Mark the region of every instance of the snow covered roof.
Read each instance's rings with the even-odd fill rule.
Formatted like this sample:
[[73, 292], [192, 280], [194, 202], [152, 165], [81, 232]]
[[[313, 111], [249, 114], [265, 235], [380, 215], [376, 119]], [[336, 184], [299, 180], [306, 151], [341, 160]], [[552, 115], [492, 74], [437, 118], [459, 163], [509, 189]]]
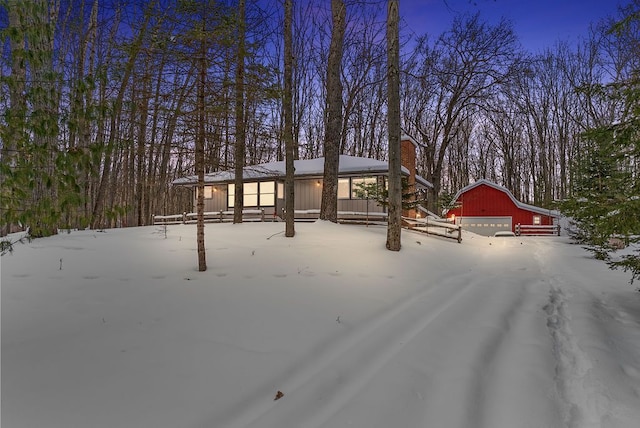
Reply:
[[456, 202], [462, 194], [474, 188], [484, 184], [507, 194], [512, 201], [518, 208], [545, 215], [556, 217], [560, 217], [561, 215], [558, 211], [541, 208], [518, 201], [508, 189], [486, 179], [481, 179], [459, 190], [453, 198], [453, 202]]
[[[341, 155], [339, 162], [339, 175], [368, 174], [386, 174], [388, 171], [388, 162], [372, 159], [345, 155]], [[244, 180], [257, 180], [273, 178], [281, 178], [285, 176], [285, 161], [277, 161], [247, 167], [243, 168], [243, 176]], [[314, 159], [298, 160], [294, 160], [295, 177], [312, 176], [321, 176], [324, 171], [324, 157]], [[235, 176], [234, 171], [221, 171], [210, 173], [205, 175], [205, 184], [216, 183], [232, 182]], [[197, 183], [197, 176], [189, 176], [177, 179], [173, 181], [173, 185], [192, 185]], [[431, 183], [422, 177], [416, 176], [416, 181], [421, 185], [427, 187], [434, 187]], [[403, 174], [409, 174], [408, 168], [402, 167]]]

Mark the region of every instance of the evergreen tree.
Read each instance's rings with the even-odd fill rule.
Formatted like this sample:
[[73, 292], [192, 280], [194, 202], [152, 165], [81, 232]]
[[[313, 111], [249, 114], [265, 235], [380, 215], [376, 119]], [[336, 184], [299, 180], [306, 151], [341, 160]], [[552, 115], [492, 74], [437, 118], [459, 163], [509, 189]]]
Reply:
[[2, 144], [2, 157], [0, 161], [0, 226], [18, 224], [28, 227], [31, 237], [42, 237], [57, 233], [58, 228], [71, 226], [72, 216], [82, 204], [83, 193], [78, 183], [79, 172], [90, 164], [90, 153], [66, 146], [60, 138], [60, 102], [61, 98], [60, 83], [61, 78], [54, 68], [55, 61], [54, 40], [57, 10], [43, 0], [28, 2], [4, 0], [0, 4], [6, 9], [10, 18], [8, 27], [2, 31], [2, 40], [8, 39], [11, 51], [12, 74], [2, 80], [10, 94], [9, 107], [5, 110], [0, 127], [0, 140]]
[[640, 243], [640, 79], [636, 77], [629, 80], [597, 88], [612, 100], [622, 99], [624, 107], [621, 112], [622, 119], [608, 126], [592, 129], [584, 134], [585, 143], [574, 166], [575, 179], [572, 190], [572, 197], [560, 203], [561, 210], [572, 219], [576, 227], [573, 236], [600, 259], [606, 260], [610, 267], [623, 269], [632, 273], [631, 282], [640, 277], [640, 255], [637, 251], [619, 257], [615, 252], [617, 239], [623, 240], [625, 245]]
[[[383, 184], [381, 180], [377, 180], [374, 182], [362, 182], [355, 185], [354, 193], [359, 198], [363, 199], [374, 200], [380, 205], [384, 207], [389, 207], [389, 192], [387, 187]], [[426, 205], [426, 200], [425, 193], [410, 187], [408, 179], [402, 176], [401, 180], [402, 210], [409, 210]]]

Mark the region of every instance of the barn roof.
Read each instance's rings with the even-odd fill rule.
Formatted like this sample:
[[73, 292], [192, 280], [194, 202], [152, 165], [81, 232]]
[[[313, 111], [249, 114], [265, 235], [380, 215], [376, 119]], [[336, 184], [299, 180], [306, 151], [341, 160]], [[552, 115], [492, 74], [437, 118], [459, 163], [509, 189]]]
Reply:
[[[339, 162], [339, 175], [372, 174], [388, 174], [388, 162], [367, 158], [357, 157], [353, 156], [341, 155]], [[284, 178], [286, 170], [284, 161], [277, 161], [247, 167], [243, 168], [243, 176], [244, 180], [257, 180], [273, 178]], [[294, 160], [295, 177], [314, 176], [319, 176], [323, 175], [324, 169], [324, 157], [314, 159], [298, 160]], [[209, 173], [205, 175], [205, 184], [232, 182], [236, 174], [232, 170]], [[192, 185], [197, 183], [197, 176], [189, 176], [176, 179], [173, 182], [174, 185]], [[416, 176], [416, 181], [421, 185], [425, 187], [434, 187], [431, 183], [422, 177]], [[403, 173], [409, 175], [408, 168], [402, 167]]]
[[518, 208], [537, 213], [554, 217], [559, 217], [562, 215], [557, 211], [538, 207], [518, 201], [508, 189], [486, 179], [481, 179], [459, 190], [453, 198], [453, 202], [456, 202], [462, 194], [482, 185], [486, 185], [502, 192], [506, 194]]

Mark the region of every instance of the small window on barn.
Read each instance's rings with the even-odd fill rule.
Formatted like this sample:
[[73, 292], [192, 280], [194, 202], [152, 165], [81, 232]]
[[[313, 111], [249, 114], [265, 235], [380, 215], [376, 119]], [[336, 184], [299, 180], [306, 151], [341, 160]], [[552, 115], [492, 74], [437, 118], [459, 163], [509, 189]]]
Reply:
[[338, 198], [341, 199], [349, 199], [350, 193], [350, 179], [346, 178], [339, 178], [338, 181]]
[[533, 216], [533, 225], [541, 225], [541, 216], [537, 215], [535, 216]]

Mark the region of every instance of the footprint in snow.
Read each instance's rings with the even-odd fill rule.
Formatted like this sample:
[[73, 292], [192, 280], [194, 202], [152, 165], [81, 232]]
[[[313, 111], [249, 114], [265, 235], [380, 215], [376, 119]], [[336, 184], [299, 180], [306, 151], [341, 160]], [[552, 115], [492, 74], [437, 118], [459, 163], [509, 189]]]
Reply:
[[638, 380], [640, 380], [640, 370], [636, 369], [635, 367], [623, 364], [621, 367], [624, 373], [629, 377]]

